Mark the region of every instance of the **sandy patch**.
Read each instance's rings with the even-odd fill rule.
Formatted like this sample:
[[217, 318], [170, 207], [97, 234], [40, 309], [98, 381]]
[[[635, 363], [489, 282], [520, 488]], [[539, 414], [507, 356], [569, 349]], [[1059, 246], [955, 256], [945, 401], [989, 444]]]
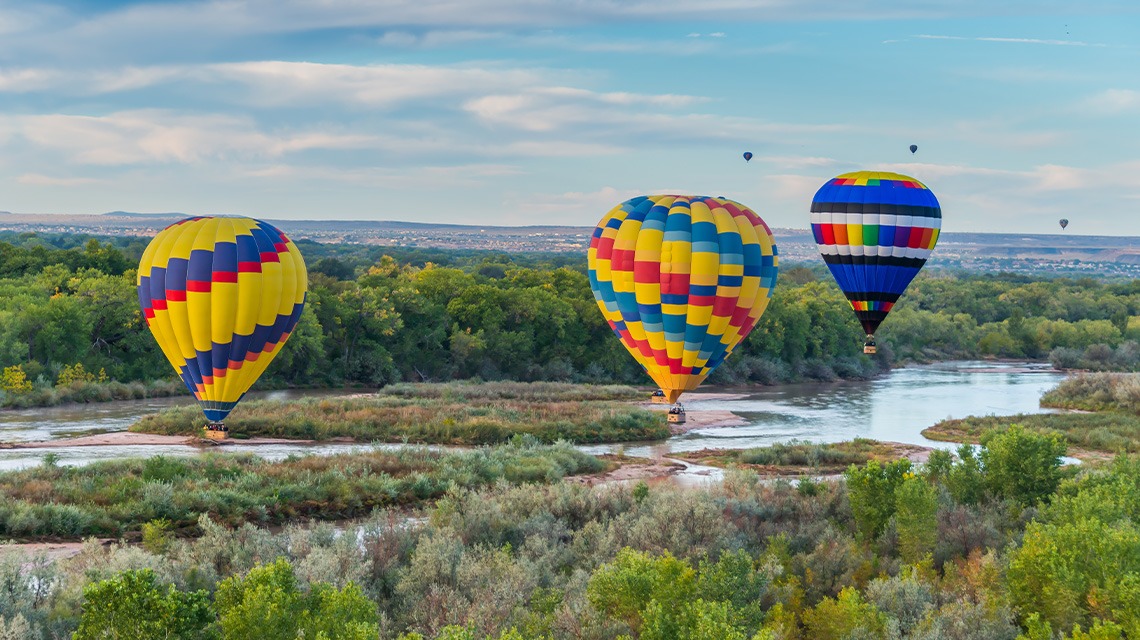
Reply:
[[[216, 441], [205, 439], [196, 439], [201, 441], [201, 443], [220, 446], [238, 446], [284, 444], [316, 444], [317, 441], [313, 440], [292, 439], [264, 437], [257, 437], [245, 439], [228, 439], [221, 441]], [[351, 443], [356, 441], [350, 438], [334, 438], [323, 442], [332, 443], [346, 442]]]
[[[0, 545], [0, 555], [8, 553], [17, 553], [32, 558], [43, 555], [50, 561], [55, 561], [70, 558], [79, 554], [84, 546], [84, 542], [60, 542], [58, 543], [28, 543], [6, 544]], [[98, 540], [103, 545], [111, 544], [114, 540], [107, 538]]]
[[686, 469], [686, 464], [679, 461], [664, 459], [652, 460], [644, 458], [634, 458], [630, 457], [620, 458], [610, 455], [598, 456], [609, 463], [620, 465], [609, 471], [597, 474], [573, 476], [565, 478], [564, 482], [594, 486], [603, 484], [631, 482], [638, 480], [657, 480], [672, 476]]
[[94, 446], [151, 445], [191, 445], [197, 443], [198, 438], [193, 437], [137, 433], [124, 431], [45, 441], [16, 443], [10, 443], [0, 446], [17, 449], [30, 448], [56, 448]]
[[[669, 424], [671, 435], [677, 435], [698, 429], [721, 428], [743, 426], [749, 423], [744, 418], [728, 410], [696, 410], [688, 409], [686, 413], [686, 422], [682, 424]], [[660, 405], [644, 404], [646, 409], [664, 412], [669, 409], [669, 405]]]

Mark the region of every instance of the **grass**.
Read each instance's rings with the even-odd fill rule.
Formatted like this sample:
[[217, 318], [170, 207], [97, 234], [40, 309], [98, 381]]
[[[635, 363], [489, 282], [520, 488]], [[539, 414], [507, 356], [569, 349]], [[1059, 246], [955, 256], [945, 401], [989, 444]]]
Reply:
[[89, 536], [138, 536], [144, 524], [163, 518], [185, 533], [192, 533], [201, 514], [232, 527], [242, 524], [276, 525], [307, 520], [337, 520], [364, 515], [377, 508], [418, 504], [441, 496], [452, 487], [476, 488], [502, 482], [515, 484], [555, 482], [565, 476], [602, 471], [604, 463], [565, 444], [540, 445], [531, 438], [518, 438], [509, 445], [458, 452], [439, 452], [416, 447], [394, 451], [379, 450], [330, 456], [305, 456], [272, 463], [250, 455], [210, 454], [188, 458], [162, 457], [97, 463], [82, 467], [43, 466], [26, 470], [0, 473], [0, 539], [76, 539]]
[[61, 404], [103, 402], [117, 400], [130, 400], [188, 395], [185, 385], [180, 381], [156, 380], [148, 383], [138, 382], [125, 383], [116, 381], [100, 382], [77, 381], [67, 385], [34, 389], [26, 393], [18, 394], [7, 392], [0, 397], [0, 408], [26, 408], [56, 406]]
[[[401, 442], [472, 445], [501, 443], [520, 433], [548, 443], [564, 440], [575, 443], [596, 443], [666, 439], [669, 434], [664, 415], [616, 401], [640, 398], [645, 395], [630, 387], [575, 385], [556, 383], [450, 383], [394, 385], [375, 395], [335, 398], [309, 398], [286, 402], [266, 401], [243, 403], [226, 422], [233, 437], [275, 437], [317, 440], [348, 438], [363, 442]], [[177, 435], [198, 433], [206, 421], [195, 406], [171, 408], [144, 418], [131, 427], [132, 431]]]
[[1023, 414], [1011, 416], [987, 416], [943, 421], [923, 431], [922, 435], [932, 440], [978, 444], [983, 433], [992, 429], [1003, 430], [1014, 424], [1019, 424], [1030, 430], [1042, 433], [1060, 435], [1070, 446], [1070, 453], [1079, 458], [1100, 457], [1088, 453], [1114, 454], [1122, 452], [1135, 453], [1140, 451], [1140, 417], [1116, 412], [1093, 413]]
[[860, 465], [872, 459], [881, 461], [894, 460], [904, 456], [907, 451], [896, 444], [860, 438], [851, 441], [836, 443], [811, 443], [796, 441], [775, 444], [770, 446], [743, 450], [707, 450], [673, 455], [691, 462], [713, 466], [726, 467], [734, 466], [751, 468], [770, 473], [790, 474], [813, 473], [840, 473], [852, 464]]

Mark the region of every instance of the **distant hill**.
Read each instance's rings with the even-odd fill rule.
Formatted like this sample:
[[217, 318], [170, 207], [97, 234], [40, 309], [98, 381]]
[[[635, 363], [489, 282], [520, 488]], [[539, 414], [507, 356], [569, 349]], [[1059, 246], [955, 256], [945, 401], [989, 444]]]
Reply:
[[146, 213], [117, 211], [103, 213], [98, 215], [113, 217], [140, 218], [176, 218], [189, 217], [187, 214], [174, 212], [162, 213]]

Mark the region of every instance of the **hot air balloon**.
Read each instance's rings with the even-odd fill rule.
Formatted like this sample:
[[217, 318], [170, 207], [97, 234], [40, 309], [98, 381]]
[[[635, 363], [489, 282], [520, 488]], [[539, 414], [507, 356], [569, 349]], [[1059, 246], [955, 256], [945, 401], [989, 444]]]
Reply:
[[746, 161], [746, 162], [751, 160], [753, 156], [752, 152], [745, 152], [744, 151], [743, 156]]
[[938, 239], [941, 222], [940, 206], [934, 195], [924, 184], [910, 177], [896, 173], [861, 171], [841, 175], [829, 181], [818, 190], [811, 204], [812, 231], [821, 253], [837, 283], [848, 299], [867, 335], [864, 353], [875, 353], [874, 333], [928, 258]]
[[280, 231], [267, 223], [242, 217], [194, 217], [175, 223], [158, 234], [146, 248], [139, 266], [137, 284], [139, 301], [145, 321], [168, 360], [201, 406], [208, 421], [207, 436], [221, 439], [226, 431], [223, 421], [279, 352], [300, 318], [307, 292], [307, 271], [297, 247]]
[[1069, 223], [1068, 219], [1060, 219], [1059, 223], [1062, 229], [1066, 229]]
[[910, 145], [909, 149], [913, 155], [917, 150], [918, 146], [914, 144]]
[[750, 331], [764, 311], [773, 292], [778, 270], [778, 256], [771, 232], [762, 219], [744, 205], [728, 199], [703, 196], [657, 195], [636, 197], [621, 203], [604, 216], [593, 233], [588, 253], [588, 273], [593, 294], [612, 330], [665, 394], [669, 403], [675, 403], [683, 392], [696, 388], [733, 350]]

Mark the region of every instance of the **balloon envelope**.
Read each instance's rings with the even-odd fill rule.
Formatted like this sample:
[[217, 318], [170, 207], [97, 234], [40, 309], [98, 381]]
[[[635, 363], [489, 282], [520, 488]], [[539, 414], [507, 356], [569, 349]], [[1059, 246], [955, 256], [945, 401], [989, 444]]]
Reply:
[[746, 161], [750, 161], [751, 160], [753, 156], [752, 152], [744, 152], [743, 156]]
[[812, 231], [821, 253], [837, 283], [850, 302], [866, 333], [872, 335], [929, 257], [938, 239], [941, 223], [941, 211], [937, 199], [927, 187], [913, 178], [896, 173], [861, 171], [841, 175], [829, 181], [818, 190], [811, 204]]
[[1068, 228], [1067, 227], [1069, 223], [1068, 219], [1060, 219], [1059, 223], [1062, 229]]
[[593, 294], [612, 330], [673, 403], [684, 391], [696, 388], [733, 350], [750, 331], [767, 307], [777, 278], [778, 256], [770, 229], [752, 210], [732, 200], [701, 196], [657, 195], [627, 199], [604, 216], [593, 233], [588, 254], [588, 273]]
[[909, 148], [912, 154], [916, 152], [918, 148], [917, 145], [912, 144]]
[[140, 307], [148, 326], [162, 350], [212, 423], [224, 420], [280, 350], [300, 318], [307, 291], [307, 271], [297, 247], [281, 231], [266, 223], [246, 218], [199, 217], [181, 221], [160, 232], [145, 249], [139, 267], [137, 285]]

